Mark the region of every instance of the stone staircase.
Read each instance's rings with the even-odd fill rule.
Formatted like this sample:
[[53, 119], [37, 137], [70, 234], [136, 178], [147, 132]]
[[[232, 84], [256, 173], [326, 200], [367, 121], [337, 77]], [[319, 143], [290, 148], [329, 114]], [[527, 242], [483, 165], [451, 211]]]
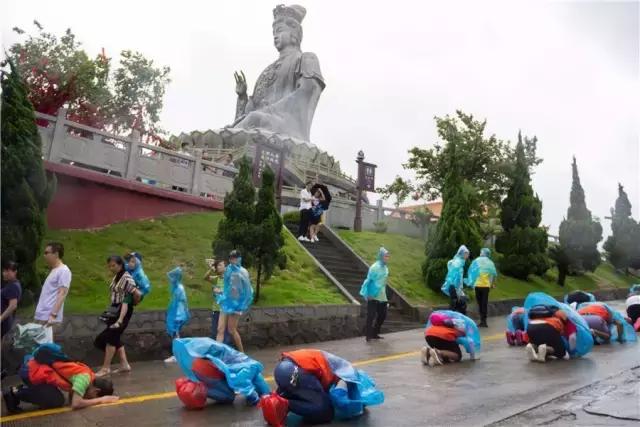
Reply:
[[[361, 323], [363, 327], [366, 314], [366, 302], [359, 293], [362, 284], [368, 272], [368, 267], [342, 243], [329, 238], [324, 226], [319, 237], [320, 241], [315, 243], [300, 242], [309, 252], [347, 291], [351, 296], [361, 304]], [[392, 289], [387, 289], [390, 303], [386, 319], [382, 329], [382, 333], [394, 332], [422, 327], [421, 323], [415, 322], [413, 314], [397, 305], [391, 295]], [[286, 224], [287, 228], [297, 237], [297, 226]]]

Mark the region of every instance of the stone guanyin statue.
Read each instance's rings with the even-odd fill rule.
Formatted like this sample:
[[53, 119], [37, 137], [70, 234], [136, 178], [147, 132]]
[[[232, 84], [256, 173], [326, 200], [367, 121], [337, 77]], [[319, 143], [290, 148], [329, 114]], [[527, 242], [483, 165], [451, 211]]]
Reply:
[[306, 13], [305, 7], [297, 5], [278, 5], [273, 11], [274, 18], [273, 25], [274, 44], [279, 53], [279, 58], [262, 72], [256, 82], [252, 97], [248, 97], [246, 79], [242, 71], [235, 73], [237, 99], [236, 118], [231, 127], [245, 129], [261, 129], [309, 142], [311, 122], [321, 93], [325, 86], [317, 56], [313, 53], [301, 51], [302, 31], [301, 23]]

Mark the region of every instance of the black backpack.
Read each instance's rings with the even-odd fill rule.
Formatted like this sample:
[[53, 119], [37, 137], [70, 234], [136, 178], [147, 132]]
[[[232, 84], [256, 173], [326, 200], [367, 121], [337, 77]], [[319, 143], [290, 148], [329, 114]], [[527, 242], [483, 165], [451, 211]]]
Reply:
[[528, 315], [529, 319], [541, 319], [551, 317], [557, 312], [559, 308], [555, 306], [545, 305], [535, 305], [529, 310]]

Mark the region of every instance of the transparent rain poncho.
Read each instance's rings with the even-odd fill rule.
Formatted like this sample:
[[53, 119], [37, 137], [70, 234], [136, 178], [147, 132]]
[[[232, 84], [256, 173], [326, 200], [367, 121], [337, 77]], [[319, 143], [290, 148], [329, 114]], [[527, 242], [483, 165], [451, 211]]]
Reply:
[[367, 276], [362, 285], [360, 291], [360, 295], [367, 299], [372, 299], [377, 297], [385, 286], [389, 272], [388, 267], [384, 261], [384, 256], [389, 252], [383, 247], [381, 247], [378, 252], [376, 262], [370, 266]]
[[506, 325], [508, 331], [514, 333], [518, 330], [525, 331], [525, 311], [523, 307], [513, 306], [511, 312], [506, 318]]
[[578, 312], [568, 305], [560, 302], [549, 295], [542, 292], [535, 292], [530, 294], [525, 298], [524, 306], [527, 316], [525, 316], [525, 328], [528, 324], [528, 313], [531, 308], [537, 305], [543, 305], [558, 308], [566, 313], [569, 321], [576, 327], [576, 335], [575, 348], [571, 348], [567, 335], [562, 337], [568, 350], [570, 357], [574, 358], [583, 356], [590, 352], [593, 346], [593, 339], [589, 328], [586, 322]]
[[464, 336], [458, 337], [455, 342], [464, 347], [466, 352], [470, 354], [477, 354], [481, 349], [481, 337], [476, 323], [468, 317], [458, 312], [449, 310], [438, 310], [433, 312], [432, 312], [425, 327], [425, 329], [433, 325], [436, 326], [446, 326], [450, 321], [456, 329], [464, 332]]
[[134, 259], [136, 263], [133, 269], [129, 268], [128, 259], [125, 265], [125, 269], [131, 275], [135, 282], [136, 286], [144, 297], [151, 291], [151, 284], [147, 276], [144, 271], [142, 266], [141, 255], [137, 253], [132, 253], [134, 254], [130, 255]]
[[464, 254], [470, 252], [463, 244], [458, 250], [456, 254], [447, 264], [447, 274], [443, 285], [441, 289], [443, 293], [450, 297], [451, 297], [450, 292], [451, 287], [455, 288], [458, 297], [464, 295], [463, 288], [464, 284], [464, 271], [465, 263]]
[[201, 358], [211, 361], [225, 376], [226, 384], [213, 382], [205, 383], [210, 389], [208, 395], [215, 399], [219, 394], [225, 395], [226, 385], [236, 392], [243, 395], [248, 401], [253, 404], [258, 402], [260, 396], [270, 393], [270, 389], [262, 375], [263, 365], [245, 354], [210, 338], [181, 338], [173, 341], [173, 353], [184, 374], [192, 381], [200, 381], [192, 369], [194, 359]]
[[322, 351], [333, 373], [342, 380], [347, 383], [347, 389], [340, 388], [335, 385], [331, 386], [329, 392], [334, 408], [336, 419], [347, 419], [362, 415], [365, 406], [372, 406], [384, 403], [384, 396], [383, 392], [377, 389], [375, 382], [365, 371], [356, 368], [348, 361], [328, 352]]
[[186, 295], [184, 287], [182, 283], [182, 277], [183, 273], [181, 267], [177, 267], [166, 274], [170, 284], [170, 302], [166, 314], [166, 328], [169, 335], [173, 337], [179, 332], [183, 325], [189, 321], [191, 316], [188, 308]]
[[250, 280], [249, 274], [247, 270], [241, 266], [241, 262], [239, 259], [237, 264], [230, 264], [226, 267], [223, 278], [224, 282], [223, 291], [217, 295], [216, 300], [223, 314], [240, 314], [247, 311], [253, 301], [253, 289]]
[[609, 314], [609, 320], [608, 324], [610, 331], [610, 338], [612, 341], [618, 339], [618, 330], [615, 323], [619, 323], [623, 325], [622, 332], [622, 342], [633, 342], [637, 341], [636, 333], [632, 325], [627, 322], [623, 314], [613, 309], [607, 304], [603, 302], [589, 302], [587, 303], [583, 303], [578, 306], [578, 310], [593, 305], [598, 305], [604, 307]]
[[492, 283], [496, 278], [498, 274], [494, 263], [490, 258], [491, 251], [487, 248], [483, 248], [479, 257], [476, 258], [471, 264], [468, 271], [467, 278], [465, 281], [466, 285], [473, 288], [479, 283], [479, 280], [483, 280]]

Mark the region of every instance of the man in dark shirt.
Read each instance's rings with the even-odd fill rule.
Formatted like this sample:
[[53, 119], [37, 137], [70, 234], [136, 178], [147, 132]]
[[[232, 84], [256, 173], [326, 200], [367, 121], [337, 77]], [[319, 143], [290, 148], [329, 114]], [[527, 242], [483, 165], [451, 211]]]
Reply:
[[1, 336], [4, 337], [6, 333], [10, 331], [14, 321], [15, 314], [22, 292], [20, 283], [17, 279], [17, 263], [12, 261], [8, 261], [2, 264], [2, 287], [0, 292], [1, 300]]

